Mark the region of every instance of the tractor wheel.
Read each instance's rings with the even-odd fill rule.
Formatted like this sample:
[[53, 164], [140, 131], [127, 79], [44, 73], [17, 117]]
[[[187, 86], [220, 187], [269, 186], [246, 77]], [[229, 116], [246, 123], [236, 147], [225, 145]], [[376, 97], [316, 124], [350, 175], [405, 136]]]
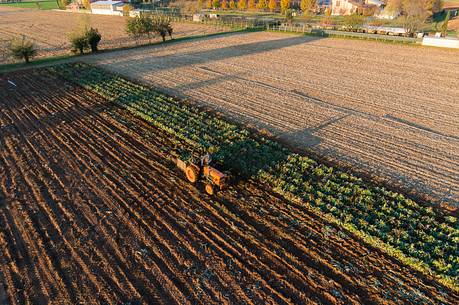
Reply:
[[189, 165], [186, 169], [185, 174], [186, 172], [186, 176], [189, 182], [194, 183], [196, 182], [198, 178], [198, 174], [194, 168], [190, 166]]
[[212, 195], [214, 194], [214, 189], [212, 185], [210, 184], [206, 184], [205, 186], [205, 190], [207, 194]]

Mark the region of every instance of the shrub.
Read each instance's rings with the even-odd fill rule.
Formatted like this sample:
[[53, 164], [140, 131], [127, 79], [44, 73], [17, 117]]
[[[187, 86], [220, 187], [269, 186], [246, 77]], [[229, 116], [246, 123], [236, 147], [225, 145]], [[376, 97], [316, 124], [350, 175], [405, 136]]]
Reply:
[[91, 51], [92, 52], [97, 52], [98, 50], [98, 45], [101, 40], [102, 37], [98, 30], [91, 27], [91, 28], [86, 30], [85, 35], [85, 39], [86, 37], [89, 47], [90, 45]]
[[343, 20], [344, 25], [350, 29], [354, 29], [358, 28], [362, 26], [364, 22], [364, 17], [360, 15], [356, 14], [352, 14], [352, 15], [345, 16]]
[[89, 48], [89, 44], [85, 34], [83, 33], [75, 33], [70, 36], [70, 41], [72, 48], [72, 52], [77, 53], [79, 52], [80, 55], [84, 54], [84, 50], [88, 48]]
[[35, 46], [32, 41], [26, 39], [25, 34], [24, 36], [23, 34], [22, 39], [16, 39], [12, 40], [10, 44], [9, 49], [13, 57], [17, 59], [24, 59], [26, 63], [30, 63], [30, 58], [34, 57], [37, 53]]

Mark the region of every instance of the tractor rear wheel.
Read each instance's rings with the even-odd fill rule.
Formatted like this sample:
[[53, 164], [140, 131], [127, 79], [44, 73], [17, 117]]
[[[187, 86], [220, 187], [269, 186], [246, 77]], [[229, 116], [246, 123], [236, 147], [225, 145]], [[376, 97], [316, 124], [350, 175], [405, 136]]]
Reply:
[[207, 194], [212, 195], [214, 194], [214, 189], [212, 185], [210, 184], [206, 184], [205, 186], [205, 190]]
[[186, 169], [185, 174], [186, 172], [186, 176], [189, 182], [193, 183], [197, 183], [196, 182], [198, 178], [198, 174], [194, 168], [190, 166], [189, 165]]

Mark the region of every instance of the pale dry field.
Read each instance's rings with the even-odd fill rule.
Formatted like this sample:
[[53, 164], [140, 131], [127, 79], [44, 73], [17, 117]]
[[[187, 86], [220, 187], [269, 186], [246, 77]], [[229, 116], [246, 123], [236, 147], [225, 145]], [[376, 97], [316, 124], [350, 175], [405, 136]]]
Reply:
[[[69, 34], [87, 25], [90, 25], [98, 29], [102, 36], [102, 40], [100, 44], [100, 49], [131, 46], [141, 43], [147, 43], [151, 40], [145, 39], [137, 41], [126, 34], [125, 27], [126, 21], [124, 17], [114, 16], [95, 15], [56, 11], [43, 11], [27, 9], [21, 9], [9, 7], [0, 7], [0, 64], [10, 63], [14, 59], [7, 53], [7, 48], [12, 38], [20, 37], [24, 35], [36, 43], [38, 50], [38, 57], [47, 57], [68, 54], [70, 53]], [[173, 24], [174, 30], [173, 37], [178, 37], [209, 34], [226, 30], [221, 27], [214, 27], [196, 24], [185, 24], [177, 23]], [[150, 41], [160, 41], [157, 36]]]
[[148, 48], [103, 54], [86, 59], [108, 69], [145, 82], [172, 94], [185, 97], [227, 114], [240, 121], [264, 128], [299, 148], [309, 149], [323, 157], [383, 181], [389, 185], [431, 200], [437, 203], [457, 204], [459, 200], [459, 51], [394, 45], [365, 41], [311, 38], [270, 33], [258, 33], [234, 34]]

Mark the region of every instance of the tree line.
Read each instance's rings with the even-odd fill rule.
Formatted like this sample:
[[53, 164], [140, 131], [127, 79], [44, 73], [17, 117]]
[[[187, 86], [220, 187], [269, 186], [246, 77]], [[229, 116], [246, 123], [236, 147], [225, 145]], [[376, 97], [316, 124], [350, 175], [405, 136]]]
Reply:
[[[280, 10], [283, 15], [290, 7], [290, 0], [280, 0], [279, 4], [276, 0], [207, 0], [204, 4], [203, 0], [198, 0], [197, 5], [198, 11], [204, 8], [211, 9], [215, 9], [219, 8], [223, 10], [252, 10], [266, 11], [275, 12]], [[316, 8], [317, 8], [318, 2], [317, 0], [301, 0], [300, 6], [302, 11], [305, 13], [308, 13]]]

